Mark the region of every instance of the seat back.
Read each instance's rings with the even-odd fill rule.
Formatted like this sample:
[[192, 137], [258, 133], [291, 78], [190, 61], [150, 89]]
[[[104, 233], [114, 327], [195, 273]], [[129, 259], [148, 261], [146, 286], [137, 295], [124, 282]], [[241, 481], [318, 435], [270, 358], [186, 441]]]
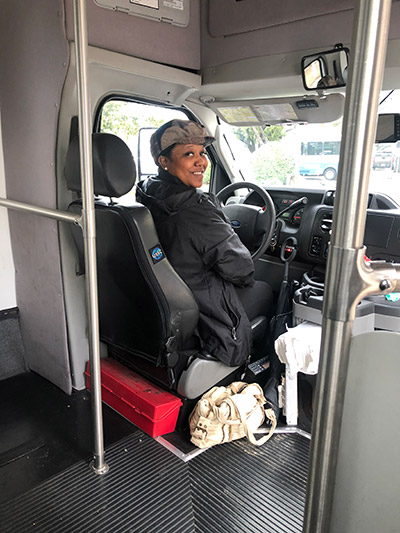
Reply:
[[[95, 199], [95, 208], [99, 305], [100, 337], [108, 346], [111, 354], [132, 368], [172, 388], [177, 375], [186, 365], [185, 349], [190, 345], [198, 319], [198, 306], [190, 290], [173, 269], [160, 245], [151, 214], [142, 204], [134, 203], [128, 207], [104, 200]], [[111, 134], [100, 133], [93, 135], [93, 178], [95, 195], [118, 197], [132, 189], [136, 175], [135, 165], [130, 150], [121, 139]], [[69, 189], [80, 192], [79, 139], [75, 138], [71, 143], [67, 157], [65, 174]], [[84, 258], [84, 244], [80, 228], [71, 227], [81, 266]], [[79, 198], [69, 206], [70, 211], [80, 214], [82, 203]]]

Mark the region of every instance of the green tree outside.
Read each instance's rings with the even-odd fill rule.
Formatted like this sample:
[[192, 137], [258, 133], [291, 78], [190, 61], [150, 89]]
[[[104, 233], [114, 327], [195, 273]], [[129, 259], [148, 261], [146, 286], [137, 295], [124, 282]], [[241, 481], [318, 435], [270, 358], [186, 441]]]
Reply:
[[251, 162], [255, 177], [257, 182], [271, 186], [289, 185], [295, 171], [295, 162], [294, 157], [287, 153], [282, 145], [279, 141], [270, 141], [252, 154]]
[[251, 153], [265, 144], [270, 141], [280, 141], [286, 134], [283, 125], [275, 125], [271, 126], [241, 127], [234, 128], [234, 132], [238, 139], [245, 143], [248, 147]]
[[103, 108], [101, 119], [101, 131], [119, 136], [128, 143], [131, 143], [133, 138], [137, 137], [140, 128], [147, 127], [152, 127], [157, 128], [165, 122], [162, 118], [158, 119], [154, 116], [140, 117], [140, 119], [131, 112], [136, 109], [130, 102], [116, 101], [109, 101]]

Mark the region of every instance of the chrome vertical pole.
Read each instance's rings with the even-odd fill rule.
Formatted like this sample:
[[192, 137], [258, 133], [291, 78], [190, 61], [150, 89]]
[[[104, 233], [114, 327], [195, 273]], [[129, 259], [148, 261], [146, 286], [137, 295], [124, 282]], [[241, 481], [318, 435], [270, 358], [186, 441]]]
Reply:
[[314, 417], [308, 487], [303, 531], [309, 533], [329, 533], [331, 529], [332, 502], [334, 496], [336, 470], [352, 328], [359, 291], [356, 286], [358, 282], [355, 272], [362, 257], [362, 249], [365, 226], [370, 164], [375, 135], [377, 108], [383, 73], [390, 16], [391, 0], [359, 0], [356, 9], [350, 56], [350, 68], [344, 116], [339, 172], [334, 211], [334, 219], [331, 243], [329, 250], [327, 278], [325, 288], [323, 316], [323, 338], [317, 392], [317, 407]]
[[100, 353], [97, 284], [96, 245], [92, 160], [91, 123], [89, 99], [87, 65], [87, 28], [85, 0], [74, 0], [74, 23], [79, 115], [80, 163], [81, 167], [83, 216], [83, 231], [85, 247], [85, 257], [86, 287], [88, 307], [89, 329], [89, 352], [91, 375], [91, 387], [92, 409], [94, 440], [94, 456], [91, 465], [96, 474], [105, 474], [108, 470], [108, 466], [105, 462], [104, 455], [104, 446], [102, 408], [100, 368]]

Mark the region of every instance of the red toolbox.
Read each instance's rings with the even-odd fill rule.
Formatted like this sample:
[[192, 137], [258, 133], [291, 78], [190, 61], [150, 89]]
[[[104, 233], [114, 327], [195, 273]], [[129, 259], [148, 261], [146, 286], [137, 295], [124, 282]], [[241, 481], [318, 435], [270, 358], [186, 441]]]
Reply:
[[[152, 437], [160, 436], [174, 431], [182, 402], [179, 398], [155, 385], [144, 378], [112, 359], [106, 358], [101, 360], [101, 373], [102, 395], [103, 401]], [[90, 391], [90, 367], [88, 362], [85, 374], [87, 387]]]

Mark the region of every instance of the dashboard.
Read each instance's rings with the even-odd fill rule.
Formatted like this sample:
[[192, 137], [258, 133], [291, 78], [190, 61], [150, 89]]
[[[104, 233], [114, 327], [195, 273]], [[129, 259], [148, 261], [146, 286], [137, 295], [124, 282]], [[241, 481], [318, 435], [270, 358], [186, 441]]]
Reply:
[[[297, 252], [296, 261], [314, 265], [325, 265], [327, 260], [333, 217], [335, 190], [327, 191], [300, 189], [286, 189], [270, 188], [266, 189], [273, 201], [277, 214], [288, 208], [287, 210], [277, 217], [276, 225], [270, 248], [267, 251], [267, 256], [279, 256], [282, 243], [289, 237], [294, 237], [297, 242]], [[369, 194], [368, 205], [364, 243], [367, 249], [367, 256], [374, 260], [400, 261], [400, 208], [389, 198], [382, 194]], [[251, 192], [243, 202], [247, 204], [262, 206], [261, 200], [257, 192]], [[295, 201], [306, 197], [306, 204], [299, 204]]]

